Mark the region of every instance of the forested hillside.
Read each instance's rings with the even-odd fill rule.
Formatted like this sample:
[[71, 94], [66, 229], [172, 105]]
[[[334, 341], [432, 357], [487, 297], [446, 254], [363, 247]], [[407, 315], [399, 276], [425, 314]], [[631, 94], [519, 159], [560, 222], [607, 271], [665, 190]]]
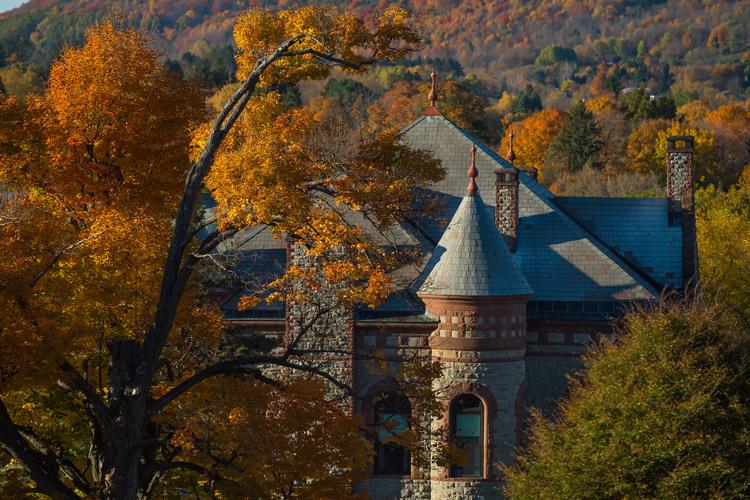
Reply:
[[[438, 68], [441, 110], [450, 118], [504, 153], [508, 146], [500, 141], [511, 127], [517, 132], [516, 152], [522, 165], [538, 167], [542, 181], [562, 194], [649, 196], [662, 192], [664, 137], [670, 133], [690, 133], [698, 136], [699, 174], [705, 182], [727, 186], [737, 181], [750, 160], [750, 112], [747, 99], [750, 94], [749, 1], [681, 0], [537, 0], [533, 1], [443, 0], [407, 0], [403, 4], [415, 14], [426, 46], [406, 61], [379, 66], [365, 75], [316, 83], [284, 89], [287, 102], [309, 104], [322, 96], [348, 107], [361, 107], [372, 120], [400, 126], [423, 110], [431, 68]], [[86, 27], [110, 16], [120, 24], [144, 29], [172, 68], [186, 79], [216, 90], [234, 81], [235, 64], [231, 33], [238, 13], [251, 7], [286, 8], [311, 3], [294, 0], [176, 0], [66, 1], [34, 0], [0, 18], [0, 90], [15, 96], [44, 89], [50, 66], [65, 46], [81, 46]], [[326, 2], [362, 16], [385, 9], [389, 1]], [[585, 138], [559, 134], [567, 119], [568, 129], [587, 130]], [[581, 100], [587, 104], [569, 119], [567, 114]]]
[[[477, 0], [409, 0], [404, 4], [419, 15], [428, 44], [422, 56], [456, 59], [467, 73], [477, 73], [498, 88], [516, 90], [531, 81], [554, 99], [568, 95], [583, 83], [599, 78], [609, 85], [634, 86], [645, 84], [658, 93], [671, 88], [683, 98], [717, 93], [741, 94], [750, 82], [750, 57], [746, 27], [750, 21], [749, 2], [674, 0], [584, 0], [489, 1]], [[165, 52], [174, 57], [189, 52], [198, 58], [225, 59], [208, 48], [229, 44], [234, 19], [240, 10], [257, 6], [277, 8], [306, 3], [301, 1], [229, 0], [122, 0], [118, 2], [69, 0], [33, 0], [0, 19], [0, 56], [5, 80], [29, 71], [43, 72], [65, 44], [80, 45], [87, 26], [117, 10], [129, 25], [139, 26], [158, 36]], [[383, 8], [388, 2], [351, 1], [335, 3], [361, 14]]]

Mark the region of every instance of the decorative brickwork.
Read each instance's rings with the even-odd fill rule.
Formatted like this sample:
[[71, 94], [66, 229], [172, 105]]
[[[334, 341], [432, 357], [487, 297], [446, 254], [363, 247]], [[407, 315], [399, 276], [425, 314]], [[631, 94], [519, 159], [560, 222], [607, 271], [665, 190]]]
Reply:
[[667, 196], [671, 200], [670, 213], [673, 218], [679, 209], [679, 219], [682, 231], [682, 263], [683, 287], [687, 290], [695, 288], [698, 283], [698, 263], [696, 226], [694, 202], [694, 138], [690, 136], [672, 136], [667, 139], [668, 167], [667, 178]]
[[514, 169], [499, 169], [495, 171], [496, 177], [496, 193], [495, 216], [495, 223], [499, 231], [503, 235], [510, 250], [515, 251], [517, 247], [519, 207], [519, 194], [518, 171]]

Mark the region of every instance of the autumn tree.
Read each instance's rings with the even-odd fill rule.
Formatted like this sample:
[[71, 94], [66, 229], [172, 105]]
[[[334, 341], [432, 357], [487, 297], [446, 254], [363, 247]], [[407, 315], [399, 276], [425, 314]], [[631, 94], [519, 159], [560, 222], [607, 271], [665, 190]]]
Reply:
[[[438, 74], [437, 89], [437, 107], [442, 114], [462, 128], [489, 142], [496, 142], [497, 138], [492, 131], [493, 127], [488, 126], [488, 118], [485, 112], [485, 104], [483, 99], [473, 94], [460, 81], [454, 80], [441, 81]], [[399, 82], [368, 109], [369, 119], [375, 124], [384, 124], [391, 127], [396, 126], [402, 126], [418, 116], [425, 109], [430, 88], [430, 83], [417, 84], [406, 82]]]
[[[200, 276], [212, 260], [213, 251], [244, 226], [262, 223], [287, 236], [320, 264], [312, 274], [292, 265], [286, 275], [272, 285], [269, 300], [306, 300], [291, 283], [337, 285], [338, 307], [378, 303], [392, 290], [388, 271], [397, 259], [347, 222], [345, 212], [367, 217], [381, 230], [408, 212], [411, 186], [439, 179], [443, 172], [431, 156], [405, 148], [391, 128], [347, 143], [348, 150], [324, 149], [332, 143], [316, 139], [342, 131], [340, 122], [304, 109], [283, 110], [277, 93], [256, 91], [328, 75], [333, 65], [356, 73], [378, 61], [397, 59], [421, 46], [408, 13], [394, 7], [366, 21], [325, 7], [275, 12], [252, 10], [239, 17], [235, 30], [239, 85], [213, 121], [189, 134], [202, 115], [201, 95], [166, 70], [141, 34], [106, 24], [93, 28], [83, 49], [68, 49], [52, 70], [48, 93], [26, 105], [5, 97], [0, 106], [4, 125], [0, 135], [3, 251], [11, 258], [1, 262], [2, 308], [6, 313], [1, 338], [3, 396], [0, 405], [0, 446], [21, 472], [10, 488], [28, 487], [55, 497], [148, 498], [194, 474], [231, 492], [233, 483], [246, 480], [264, 496], [325, 496], [345, 490], [367, 459], [355, 419], [341, 417], [339, 408], [326, 399], [320, 379], [356, 396], [347, 385], [304, 359], [298, 342], [274, 351], [227, 348], [223, 319], [201, 298]], [[208, 188], [218, 204], [214, 220], [204, 220], [198, 212], [200, 194]], [[258, 463], [274, 446], [287, 446], [294, 455]], [[273, 366], [306, 374], [287, 383], [275, 377]], [[282, 420], [293, 435], [266, 432]], [[315, 482], [309, 465], [324, 462]], [[202, 229], [215, 222], [217, 230], [199, 239]], [[324, 441], [333, 457], [316, 455]]]
[[657, 175], [661, 178], [665, 178], [666, 174], [666, 164], [659, 161], [656, 156], [656, 149], [658, 146], [658, 138], [660, 132], [667, 129], [670, 125], [669, 120], [645, 120], [638, 124], [632, 131], [627, 139], [626, 154], [628, 161], [626, 165], [626, 170], [633, 172], [644, 174], [649, 173]]
[[537, 415], [533, 421], [530, 445], [518, 457], [517, 465], [506, 468], [508, 482], [506, 493], [514, 499], [559, 498], [740, 498], [750, 494], [750, 482], [746, 474], [750, 452], [747, 436], [750, 414], [748, 363], [747, 317], [718, 305], [704, 303], [703, 306], [684, 305], [631, 314], [614, 341], [606, 341], [585, 357], [585, 375], [572, 386], [569, 397], [560, 405], [558, 418], [551, 420]]
[[740, 311], [744, 314], [750, 314], [750, 291], [747, 289], [750, 275], [750, 211], [750, 188], [746, 185], [737, 185], [723, 191], [713, 186], [700, 189], [696, 192], [697, 235], [699, 248], [701, 281], [707, 292], [733, 310]]
[[[520, 122], [514, 122], [508, 128], [508, 132], [514, 132], [514, 140], [513, 145], [516, 156], [515, 165], [533, 167], [539, 169], [539, 179], [544, 180], [545, 155], [552, 141], [560, 131], [567, 115], [558, 109], [548, 108], [531, 115]], [[500, 154], [504, 156], [507, 152], [509, 147], [509, 133], [505, 133], [499, 147]]]

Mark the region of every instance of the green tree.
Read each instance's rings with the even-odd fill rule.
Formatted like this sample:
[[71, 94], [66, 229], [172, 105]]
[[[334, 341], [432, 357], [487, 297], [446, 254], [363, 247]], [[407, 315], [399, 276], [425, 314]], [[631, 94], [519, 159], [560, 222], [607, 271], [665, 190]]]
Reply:
[[643, 86], [627, 93], [622, 96], [620, 104], [621, 110], [630, 121], [637, 122], [648, 119], [674, 119], [676, 115], [676, 106], [674, 98], [668, 95], [655, 97], [650, 95]]
[[554, 166], [561, 166], [568, 170], [575, 171], [587, 165], [595, 166], [597, 162], [597, 157], [602, 148], [602, 142], [600, 138], [600, 128], [592, 112], [587, 110], [583, 102], [578, 102], [570, 111], [562, 128], [551, 144], [547, 152], [546, 162]]
[[324, 97], [337, 100], [340, 104], [347, 107], [352, 105], [358, 100], [368, 103], [373, 97], [372, 91], [360, 82], [349, 78], [343, 79], [330, 79], [327, 83], [323, 93]]
[[198, 55], [191, 52], [187, 52], [182, 56], [180, 64], [183, 73], [186, 80], [200, 82], [205, 84], [210, 87], [219, 87], [233, 80], [233, 76], [236, 70], [236, 65], [234, 59], [234, 52], [231, 46], [226, 45], [219, 47], [212, 47], [205, 56]]
[[511, 113], [518, 114], [528, 114], [543, 110], [542, 102], [538, 93], [531, 84], [527, 84], [525, 88], [514, 97], [510, 109]]
[[586, 376], [573, 384], [569, 398], [560, 406], [558, 418], [551, 420], [535, 415], [530, 443], [518, 458], [517, 465], [507, 468], [507, 494], [515, 499], [714, 498], [747, 498], [750, 493], [750, 399], [750, 345], [742, 318], [718, 306], [679, 306], [629, 315], [614, 342], [606, 341], [585, 358]]
[[553, 45], [548, 45], [541, 50], [535, 61], [535, 65], [540, 66], [548, 65], [563, 62], [577, 62], [577, 57], [576, 52], [570, 48]]

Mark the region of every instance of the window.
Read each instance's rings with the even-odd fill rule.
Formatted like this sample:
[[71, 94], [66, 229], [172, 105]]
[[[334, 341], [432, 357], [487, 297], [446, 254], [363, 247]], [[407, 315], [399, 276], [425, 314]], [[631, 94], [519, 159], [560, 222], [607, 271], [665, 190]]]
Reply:
[[410, 454], [408, 449], [399, 443], [399, 434], [406, 430], [410, 427], [410, 421], [411, 405], [405, 396], [389, 393], [382, 395], [375, 404], [375, 422], [378, 427], [378, 432], [376, 445], [375, 474], [387, 474], [410, 475]]
[[451, 402], [450, 410], [451, 426], [451, 434], [457, 445], [466, 452], [466, 461], [461, 465], [455, 465], [451, 467], [451, 477], [483, 477], [483, 459], [484, 455], [483, 444], [484, 439], [483, 404], [479, 398], [470, 394], [465, 394], [457, 397]]

